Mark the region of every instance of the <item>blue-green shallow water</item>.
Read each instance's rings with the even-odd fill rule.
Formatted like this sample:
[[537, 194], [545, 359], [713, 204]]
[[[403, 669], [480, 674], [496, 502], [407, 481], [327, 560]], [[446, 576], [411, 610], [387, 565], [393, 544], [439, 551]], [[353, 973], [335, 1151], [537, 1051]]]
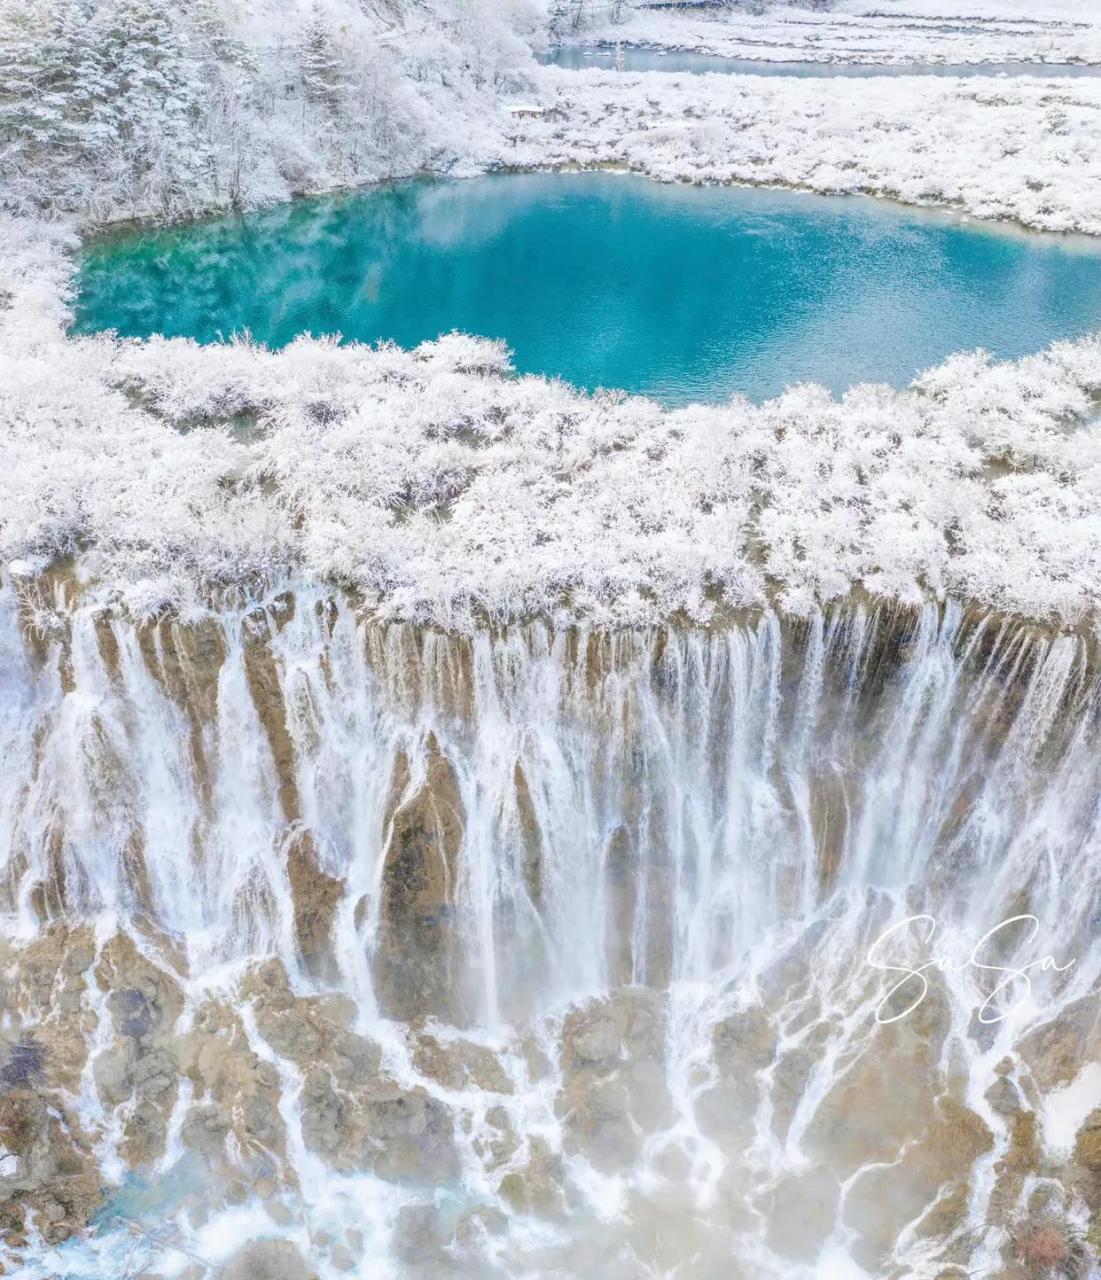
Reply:
[[617, 69], [631, 73], [655, 71], [701, 74], [711, 73], [810, 78], [870, 78], [910, 76], [977, 77], [1030, 75], [1044, 77], [1088, 77], [1101, 75], [1101, 65], [1028, 62], [955, 64], [908, 63], [896, 64], [826, 62], [776, 62], [754, 59], [739, 59], [641, 46], [561, 45], [536, 56], [539, 63], [570, 69]]
[[251, 215], [158, 230], [122, 233], [88, 244], [81, 260], [75, 327], [82, 332], [114, 328], [125, 336], [188, 335], [208, 343], [244, 330], [276, 347], [305, 332], [369, 341], [388, 338], [408, 347], [454, 329], [507, 340], [519, 370], [562, 377], [583, 387], [618, 387], [655, 396], [669, 404], [724, 399], [736, 391], [762, 399], [797, 381], [817, 380], [838, 391], [862, 379], [905, 384], [920, 370], [958, 350], [981, 346], [1012, 358], [1101, 326], [1101, 242], [994, 230], [873, 200], [747, 189], [676, 186], [618, 173], [501, 175], [466, 181], [423, 181], [340, 198], [296, 202]]

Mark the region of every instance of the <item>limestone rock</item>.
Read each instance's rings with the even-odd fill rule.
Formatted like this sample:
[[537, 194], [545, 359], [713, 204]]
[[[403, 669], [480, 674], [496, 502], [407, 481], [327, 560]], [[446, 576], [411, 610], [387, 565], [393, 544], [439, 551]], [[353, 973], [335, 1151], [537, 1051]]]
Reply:
[[1085, 1063], [1101, 1059], [1101, 1010], [1095, 997], [1087, 996], [1061, 1011], [1055, 1019], [1024, 1037], [1016, 1047], [1019, 1055], [1029, 1068], [1036, 1085], [1043, 1094], [1067, 1085], [1077, 1077]]
[[713, 1049], [716, 1065], [724, 1076], [739, 1075], [746, 1071], [755, 1071], [770, 1066], [776, 1053], [776, 1033], [767, 1010], [763, 1006], [753, 1005], [730, 1016], [717, 1023], [713, 1032]]
[[313, 843], [303, 836], [291, 842], [287, 857], [287, 872], [292, 894], [296, 934], [300, 951], [313, 973], [327, 973], [335, 968], [330, 950], [331, 931], [335, 914], [346, 888], [344, 880], [327, 874], [321, 869]]
[[218, 1280], [317, 1280], [316, 1272], [310, 1267], [296, 1246], [288, 1241], [273, 1240], [250, 1243], [236, 1253], [233, 1257], [221, 1270]]
[[408, 1264], [431, 1265], [438, 1257], [445, 1242], [443, 1227], [436, 1207], [432, 1204], [406, 1204], [399, 1209], [393, 1232], [393, 1249], [398, 1258]]
[[494, 1053], [486, 1047], [464, 1039], [445, 1041], [426, 1033], [416, 1038], [411, 1059], [417, 1071], [449, 1089], [458, 1091], [471, 1089], [502, 1094], [512, 1094], [513, 1085]]
[[863, 1236], [856, 1251], [859, 1261], [874, 1274], [878, 1274], [904, 1226], [919, 1219], [919, 1234], [939, 1238], [946, 1237], [966, 1219], [968, 1182], [974, 1162], [993, 1145], [993, 1138], [981, 1118], [955, 1099], [944, 1096], [937, 1099], [923, 1134], [904, 1148], [889, 1165], [872, 1167], [860, 1173], [850, 1187], [845, 1200], [845, 1222]]
[[813, 1263], [823, 1244], [835, 1231], [841, 1184], [824, 1168], [813, 1168], [787, 1177], [768, 1196], [765, 1205], [769, 1227], [769, 1245], [782, 1256], [809, 1265]]
[[132, 1167], [144, 1166], [164, 1152], [168, 1124], [178, 1091], [179, 1069], [174, 1033], [175, 1024], [183, 1007], [183, 996], [177, 979], [141, 954], [129, 936], [119, 933], [103, 946], [95, 972], [98, 983], [108, 993], [106, 1003], [115, 1033], [113, 1043], [98, 1056], [93, 1066], [93, 1075], [103, 1104], [109, 1108], [130, 1104], [119, 1152]]
[[379, 944], [374, 965], [375, 986], [383, 1011], [389, 1016], [412, 1023], [431, 1016], [459, 1026], [470, 1020], [470, 1001], [463, 982], [461, 949], [452, 924], [452, 907], [458, 881], [458, 859], [463, 838], [464, 816], [454, 771], [431, 735], [425, 745], [427, 760], [423, 784], [409, 796], [409, 763], [402, 758], [391, 790], [398, 799], [384, 863]]
[[986, 1092], [984, 1096], [994, 1111], [1005, 1116], [1011, 1116], [1021, 1109], [1021, 1099], [1017, 1089], [1011, 1081], [1004, 1076], [999, 1076], [995, 1082]]
[[58, 1243], [86, 1225], [103, 1201], [103, 1190], [91, 1143], [58, 1095], [48, 1095], [29, 1088], [12, 1088], [0, 1095], [0, 1148], [8, 1157], [0, 1168], [0, 1229], [10, 1233], [7, 1243], [16, 1244], [31, 1210], [47, 1242]]
[[523, 1139], [514, 1130], [508, 1111], [503, 1106], [494, 1106], [487, 1109], [483, 1129], [474, 1139], [472, 1145], [474, 1152], [483, 1163], [488, 1172], [496, 1172], [511, 1162], [521, 1148]]
[[1009, 1148], [995, 1166], [997, 1178], [991, 1199], [994, 1215], [1001, 1220], [1016, 1209], [1026, 1179], [1039, 1172], [1042, 1154], [1037, 1116], [1035, 1112], [1021, 1108], [1009, 1118]]
[[[709, 1132], [736, 1147], [750, 1142], [760, 1090], [757, 1073], [772, 1064], [776, 1051], [776, 1034], [764, 1006], [754, 1005], [734, 1013], [717, 1023], [712, 1034], [713, 1059], [718, 1075], [716, 1083], [696, 1099], [696, 1119]], [[774, 1079], [775, 1123], [786, 1129], [812, 1062], [811, 1056], [802, 1050], [790, 1051], [777, 1067]]]
[[932, 992], [910, 1016], [890, 1024], [872, 1027], [867, 1041], [821, 1102], [807, 1130], [805, 1147], [843, 1179], [864, 1165], [873, 1162], [893, 1162], [906, 1144], [925, 1138], [935, 1119], [933, 1100], [943, 1088], [939, 1067], [942, 1045], [948, 1026], [945, 1003]]
[[[95, 960], [94, 937], [90, 929], [57, 922], [48, 925], [42, 934], [17, 950], [0, 941], [0, 998], [10, 1021], [0, 1035], [0, 1059], [5, 1073], [20, 1072], [13, 1059], [33, 1052], [35, 1072], [52, 1085], [64, 1089], [78, 1088], [88, 1051], [88, 1038], [96, 1020], [87, 996], [91, 968]], [[8, 1085], [20, 1082], [14, 1078], [7, 1081]], [[32, 1065], [26, 1057], [23, 1066]]]
[[529, 1143], [528, 1159], [522, 1168], [509, 1171], [503, 1176], [498, 1187], [499, 1194], [516, 1212], [554, 1218], [562, 1214], [566, 1205], [563, 1193], [564, 1174], [560, 1158], [553, 1154], [541, 1139], [533, 1138]]
[[563, 1124], [566, 1151], [583, 1153], [599, 1168], [611, 1172], [637, 1159], [644, 1134], [658, 1127], [668, 1115], [670, 1103], [664, 1075], [664, 1007], [660, 995], [647, 989], [630, 987], [569, 1011], [561, 1031], [563, 1083], [554, 1104]]
[[1101, 1108], [1093, 1110], [1083, 1124], [1077, 1135], [1074, 1155], [1076, 1162], [1093, 1173], [1101, 1173]]
[[621, 1050], [619, 1031], [609, 1006], [599, 1006], [594, 1010], [574, 1011], [567, 1017], [562, 1036], [564, 1048], [579, 1063], [605, 1063], [619, 1058]]
[[192, 1107], [185, 1118], [181, 1134], [184, 1145], [200, 1153], [209, 1162], [220, 1163], [225, 1149], [225, 1140], [232, 1132], [240, 1152], [267, 1160], [269, 1153], [281, 1154], [285, 1149], [285, 1133], [279, 1110], [279, 1077], [272, 1065], [259, 1059], [251, 1048], [239, 1015], [218, 1000], [209, 1000], [196, 1009], [191, 1030], [177, 1042], [178, 1069], [191, 1080], [196, 1097], [205, 1099], [202, 1104]]
[[251, 971], [242, 983], [241, 995], [252, 1002], [257, 1028], [274, 1051], [295, 1063], [304, 1074], [301, 1102], [303, 1135], [308, 1147], [342, 1172], [372, 1168], [381, 1178], [430, 1182], [447, 1181], [457, 1170], [450, 1111], [422, 1089], [405, 1090], [381, 1070], [380, 1046], [349, 1029], [354, 1008], [344, 997], [294, 996], [281, 963], [271, 960]]
[[480, 1206], [464, 1213], [457, 1223], [455, 1233], [455, 1243], [467, 1247], [478, 1247], [487, 1236], [499, 1236], [507, 1232], [509, 1224], [507, 1216], [498, 1209], [491, 1206]]

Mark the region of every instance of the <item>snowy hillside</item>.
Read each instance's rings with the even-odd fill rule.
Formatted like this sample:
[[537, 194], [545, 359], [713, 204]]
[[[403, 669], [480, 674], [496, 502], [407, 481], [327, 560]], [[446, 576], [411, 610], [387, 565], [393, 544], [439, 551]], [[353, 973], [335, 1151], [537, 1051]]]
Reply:
[[493, 93], [516, 80], [530, 55], [524, 36], [537, 32], [541, 14], [528, 0], [376, 0], [361, 6], [348, 0], [293, 4], [198, 0], [184, 7], [160, 0], [0, 0], [0, 203], [17, 211], [74, 210], [105, 217], [169, 214], [283, 198], [300, 191], [360, 183], [421, 170], [469, 169], [478, 159], [477, 122], [493, 109]]

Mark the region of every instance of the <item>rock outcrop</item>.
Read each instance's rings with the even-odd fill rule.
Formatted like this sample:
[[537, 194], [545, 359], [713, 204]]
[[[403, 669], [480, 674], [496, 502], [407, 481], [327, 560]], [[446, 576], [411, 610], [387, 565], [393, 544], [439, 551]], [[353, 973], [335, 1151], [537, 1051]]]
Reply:
[[90, 1139], [83, 1133], [75, 1116], [57, 1093], [43, 1088], [17, 1087], [0, 1092], [0, 1231], [5, 1232], [5, 1244], [16, 1247], [21, 1243], [29, 1214], [33, 1214], [36, 1227], [48, 1243], [59, 1243], [84, 1227], [103, 1203], [104, 1189]]
[[106, 1002], [115, 1034], [111, 1045], [97, 1056], [92, 1069], [99, 1094], [107, 1110], [122, 1108], [126, 1116], [120, 1154], [133, 1168], [148, 1164], [164, 1153], [169, 1120], [178, 1094], [180, 1069], [175, 1038], [175, 1024], [183, 1008], [183, 996], [178, 981], [139, 952], [132, 939], [119, 933], [103, 947], [96, 969], [96, 981], [108, 993]]
[[670, 1119], [670, 1103], [664, 1072], [666, 1003], [661, 995], [647, 988], [624, 987], [609, 996], [570, 1011], [562, 1026], [560, 1061], [564, 1081], [554, 1104], [563, 1126], [564, 1150], [583, 1153], [597, 1168], [608, 1172], [628, 1166], [636, 1160], [644, 1137]]
[[271, 1240], [251, 1243], [237, 1252], [219, 1272], [218, 1280], [317, 1280], [316, 1273], [293, 1243], [283, 1240]]
[[47, 1242], [58, 1243], [84, 1227], [103, 1203], [105, 1190], [94, 1152], [94, 1136], [83, 1131], [71, 1102], [88, 1057], [87, 1040], [96, 1022], [86, 999], [96, 952], [91, 930], [54, 923], [24, 949], [1, 947], [2, 987], [6, 1026], [0, 1033], [0, 1226], [6, 1246], [17, 1249], [24, 1240], [29, 1214]]
[[452, 1139], [453, 1121], [446, 1107], [421, 1088], [404, 1089], [382, 1069], [380, 1047], [349, 1028], [355, 1007], [343, 997], [294, 996], [281, 965], [273, 960], [254, 971], [242, 985], [242, 996], [251, 1001], [259, 1032], [274, 1052], [292, 1063], [303, 1078], [300, 1100], [303, 1137], [308, 1147], [320, 1154], [335, 1170], [348, 1171], [370, 1169], [385, 1179], [444, 1182], [457, 1171], [457, 1158]]
[[391, 788], [395, 801], [384, 865], [380, 933], [373, 971], [377, 997], [386, 1015], [412, 1023], [431, 1016], [461, 1026], [471, 1018], [471, 999], [464, 987], [460, 958], [460, 942], [453, 927], [452, 910], [458, 888], [460, 851], [464, 826], [462, 804], [452, 766], [442, 754], [434, 737], [430, 736], [425, 745], [425, 773], [420, 785], [410, 794], [410, 765], [401, 756]]

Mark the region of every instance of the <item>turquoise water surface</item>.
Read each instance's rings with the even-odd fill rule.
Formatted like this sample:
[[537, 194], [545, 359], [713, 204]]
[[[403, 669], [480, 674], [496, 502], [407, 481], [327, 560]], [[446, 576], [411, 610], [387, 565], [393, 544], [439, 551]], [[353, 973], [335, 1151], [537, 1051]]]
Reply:
[[891, 64], [806, 61], [798, 62], [775, 62], [756, 59], [738, 59], [650, 47], [561, 45], [536, 56], [539, 62], [568, 69], [617, 69], [627, 72], [653, 71], [774, 76], [863, 78], [919, 75], [924, 76], [970, 77], [1019, 75], [1087, 77], [1101, 75], [1101, 65], [1033, 62], [952, 64], [915, 63]]
[[763, 399], [798, 381], [815, 380], [837, 391], [864, 379], [905, 385], [917, 372], [956, 351], [982, 346], [1002, 357], [1015, 357], [1101, 326], [1101, 242], [995, 229], [877, 201], [750, 189], [677, 186], [614, 173], [500, 175], [465, 181], [419, 181], [344, 197], [288, 203], [259, 213], [161, 229], [119, 232], [88, 244], [81, 259], [75, 308], [77, 332], [113, 329], [126, 336], [171, 335], [215, 342], [244, 331], [276, 347], [303, 333], [413, 345], [455, 329], [508, 341], [520, 371], [559, 376], [585, 388], [615, 387], [652, 395], [670, 404], [724, 399], [736, 392]]

